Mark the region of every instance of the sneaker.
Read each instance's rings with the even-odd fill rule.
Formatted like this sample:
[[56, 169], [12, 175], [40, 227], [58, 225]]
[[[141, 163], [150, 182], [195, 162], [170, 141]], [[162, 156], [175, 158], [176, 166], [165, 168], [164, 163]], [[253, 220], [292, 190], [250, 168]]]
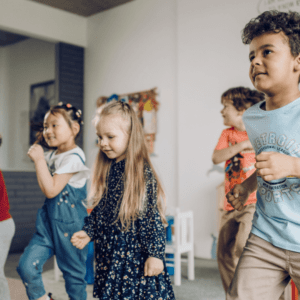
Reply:
[[50, 300], [54, 300], [52, 297], [52, 293], [49, 293], [48, 296]]

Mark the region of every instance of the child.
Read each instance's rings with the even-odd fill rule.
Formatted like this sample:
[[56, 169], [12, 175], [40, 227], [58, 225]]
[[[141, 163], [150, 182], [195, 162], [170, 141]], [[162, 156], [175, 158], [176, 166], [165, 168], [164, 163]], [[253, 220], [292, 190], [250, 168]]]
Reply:
[[[10, 206], [3, 176], [2, 172], [0, 170], [0, 242], [1, 240], [0, 247], [0, 299], [10, 300], [10, 293], [9, 288], [4, 272], [4, 268], [7, 257], [11, 243], [13, 237], [15, 232], [15, 225], [11, 215], [10, 216], [9, 210]], [[0, 147], [2, 142], [2, 137], [0, 134]]]
[[300, 198], [300, 135], [299, 126], [300, 104], [300, 92], [298, 87], [300, 74], [300, 14], [293, 12], [266, 11], [248, 23], [243, 31], [243, 42], [250, 45], [250, 78], [255, 88], [265, 94], [265, 102], [254, 105], [245, 112], [243, 119], [250, 140], [256, 154], [256, 172], [242, 183], [237, 185], [227, 195], [227, 199], [236, 210], [241, 211], [249, 195], [257, 188], [257, 203], [251, 233], [240, 259], [226, 299], [237, 299], [241, 300], [260, 299], [273, 300], [278, 299], [291, 277], [300, 291], [300, 206], [298, 202]]
[[167, 273], [164, 260], [165, 240], [165, 231], [164, 226], [166, 222], [163, 211], [163, 204], [164, 193], [160, 182], [153, 168], [145, 145], [143, 129], [134, 111], [129, 104], [118, 101], [113, 101], [104, 107], [95, 123], [100, 149], [95, 163], [91, 189], [91, 195], [94, 200], [94, 208], [90, 216], [85, 219], [85, 224], [82, 230], [74, 234], [71, 240], [74, 246], [80, 249], [84, 248], [90, 240], [94, 240], [95, 246], [96, 271], [93, 296], [102, 300], [151, 299], [163, 300], [175, 298], [169, 277]]
[[[218, 164], [225, 161], [225, 192], [226, 194], [233, 188], [236, 183], [241, 183], [254, 172], [255, 156], [253, 149], [248, 138], [242, 118], [245, 110], [263, 99], [263, 94], [245, 87], [237, 87], [227, 90], [221, 97], [221, 101], [224, 107], [221, 112], [225, 126], [230, 126], [230, 128], [223, 130], [212, 157], [213, 163]], [[226, 293], [234, 275], [235, 269], [251, 229], [253, 215], [255, 210], [256, 194], [254, 191], [245, 204], [245, 209], [241, 212], [236, 212], [232, 206], [225, 199], [224, 204], [224, 210], [221, 217], [217, 249], [217, 255], [218, 265], [224, 289]]]
[[43, 132], [41, 139], [41, 144], [45, 143], [54, 150], [47, 152], [44, 157], [43, 147], [35, 143], [29, 150], [28, 155], [35, 164], [38, 183], [46, 198], [44, 205], [38, 212], [36, 223], [36, 232], [20, 259], [17, 270], [25, 286], [29, 300], [37, 299], [41, 300], [50, 299], [51, 295], [46, 295], [41, 275], [44, 264], [52, 255], [56, 255], [57, 263], [64, 276], [66, 290], [71, 300], [83, 300], [87, 299], [85, 276], [86, 268], [87, 248], [81, 252], [74, 248], [70, 241], [71, 236], [83, 226], [87, 211], [82, 201], [86, 198], [86, 182], [89, 175], [88, 168], [84, 166], [85, 157], [84, 153], [75, 143], [75, 139], [79, 134], [82, 122], [81, 111], [69, 104], [64, 105], [60, 103], [48, 111], [44, 117]]

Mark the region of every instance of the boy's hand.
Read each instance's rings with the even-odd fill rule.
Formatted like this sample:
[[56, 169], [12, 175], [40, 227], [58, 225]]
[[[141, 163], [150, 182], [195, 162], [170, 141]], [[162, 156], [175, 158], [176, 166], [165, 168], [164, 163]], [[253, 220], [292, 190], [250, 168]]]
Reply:
[[246, 188], [239, 184], [238, 184], [234, 186], [234, 188], [228, 193], [227, 193], [226, 197], [228, 201], [236, 210], [240, 211], [243, 209], [244, 205], [248, 198], [250, 194]]
[[269, 181], [278, 179], [286, 177], [286, 176], [295, 175], [293, 171], [295, 167], [295, 158], [287, 155], [275, 152], [263, 152], [256, 156], [256, 162], [255, 166], [258, 171], [257, 175], [262, 177], [265, 181]]
[[254, 150], [251, 143], [249, 139], [247, 140], [246, 140], [242, 142], [243, 144], [244, 151], [245, 150]]
[[73, 234], [72, 239], [71, 237], [71, 242], [73, 245], [74, 246], [79, 249], [83, 249], [91, 240], [91, 239], [87, 234], [85, 231], [81, 230]]
[[40, 159], [44, 159], [44, 153], [43, 149], [40, 145], [36, 144], [35, 144], [31, 146], [28, 151], [27, 154], [31, 159], [34, 162]]
[[164, 269], [163, 261], [157, 258], [154, 257], [150, 257], [146, 260], [144, 268], [144, 276], [156, 276], [160, 274]]

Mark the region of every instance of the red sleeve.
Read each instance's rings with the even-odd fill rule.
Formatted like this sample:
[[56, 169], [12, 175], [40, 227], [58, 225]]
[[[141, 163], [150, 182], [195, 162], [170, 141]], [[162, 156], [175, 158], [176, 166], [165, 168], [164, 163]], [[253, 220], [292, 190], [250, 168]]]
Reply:
[[223, 130], [219, 139], [217, 146], [216, 145], [215, 150], [222, 150], [220, 149], [228, 148], [229, 146], [229, 131], [230, 133], [229, 129], [224, 129], [226, 130]]
[[2, 172], [0, 170], [0, 221], [3, 221], [8, 219], [12, 217], [11, 216], [9, 213], [9, 204], [7, 192], [3, 176]]

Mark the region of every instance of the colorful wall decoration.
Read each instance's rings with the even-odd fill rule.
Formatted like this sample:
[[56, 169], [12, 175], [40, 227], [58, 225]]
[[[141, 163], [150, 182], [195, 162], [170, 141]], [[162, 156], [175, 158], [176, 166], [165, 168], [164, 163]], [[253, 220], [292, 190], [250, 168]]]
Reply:
[[156, 99], [158, 94], [157, 91], [157, 87], [152, 89], [138, 92], [118, 95], [114, 94], [109, 97], [105, 97], [103, 96], [98, 98], [96, 104], [98, 108], [107, 103], [114, 100], [129, 103], [133, 108], [141, 122], [143, 126], [145, 137], [146, 144], [150, 155], [155, 157], [154, 150], [154, 146], [157, 130], [157, 113], [159, 105], [158, 101]]

